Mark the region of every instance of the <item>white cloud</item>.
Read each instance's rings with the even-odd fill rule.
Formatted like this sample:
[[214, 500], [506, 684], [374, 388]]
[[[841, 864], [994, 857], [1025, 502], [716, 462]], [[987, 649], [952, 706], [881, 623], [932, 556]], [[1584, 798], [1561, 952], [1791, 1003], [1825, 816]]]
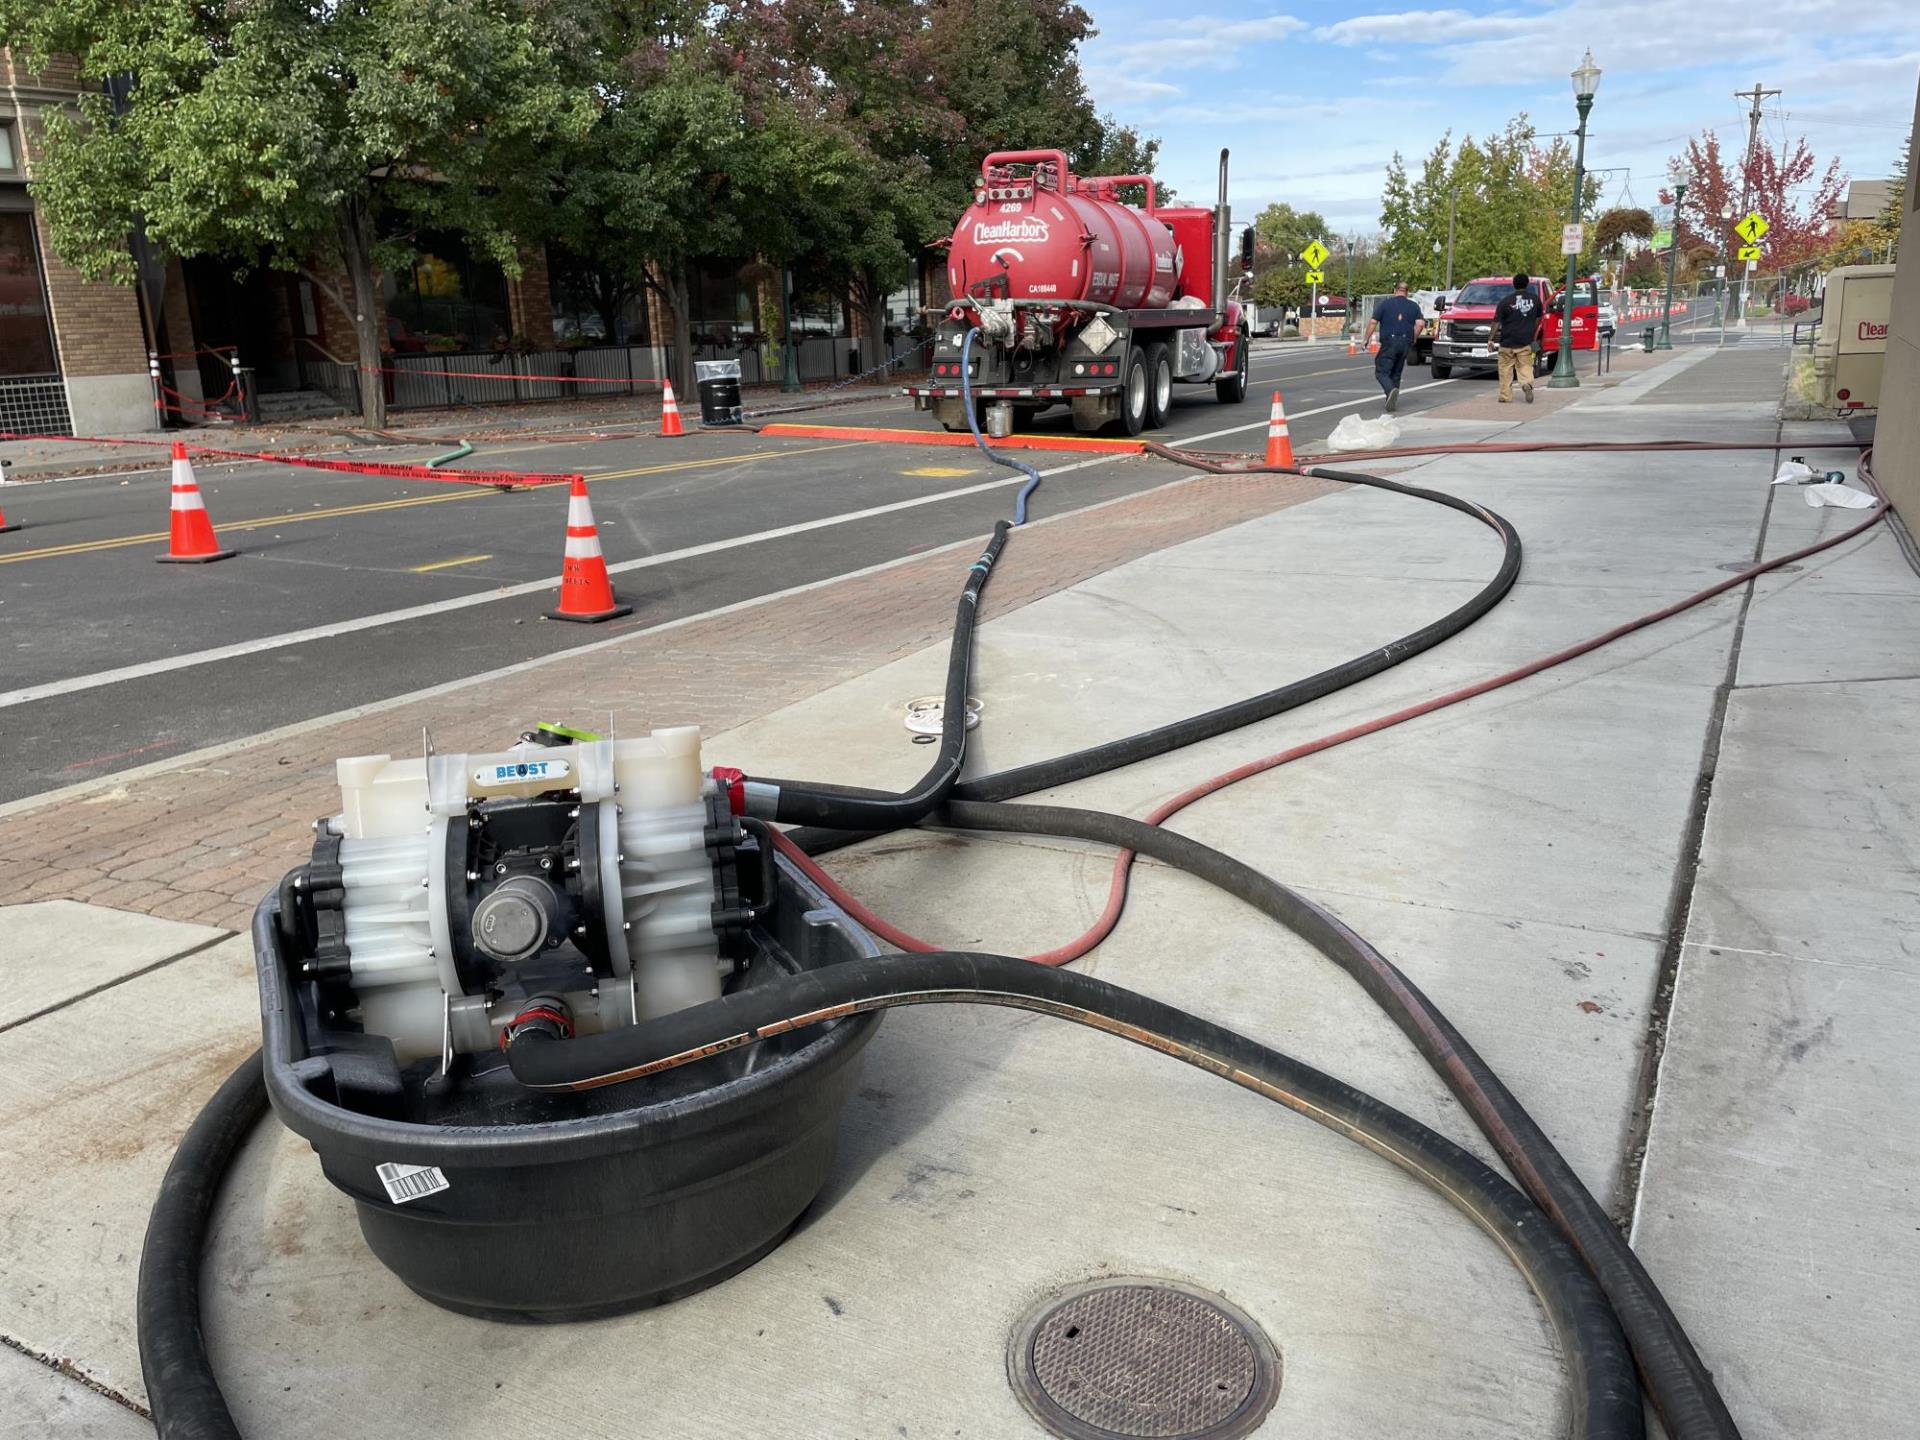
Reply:
[[1477, 16], [1463, 10], [1447, 9], [1358, 16], [1315, 30], [1315, 39], [1341, 44], [1356, 44], [1391, 41], [1397, 44], [1445, 44], [1501, 37], [1534, 29], [1536, 20], [1509, 16]]
[[[1310, 28], [1306, 22], [1285, 14], [1245, 19], [1230, 19], [1214, 16], [1197, 16], [1155, 25], [1141, 37], [1112, 42], [1101, 36], [1088, 47], [1090, 61], [1105, 71], [1125, 70], [1136, 75], [1149, 75], [1184, 66], [1215, 70], [1237, 66], [1245, 50], [1282, 41]], [[1141, 34], [1137, 28], [1128, 34]]]
[[1089, 87], [1103, 109], [1121, 105], [1136, 105], [1180, 98], [1184, 93], [1181, 87], [1170, 83], [1148, 79], [1123, 69], [1089, 65], [1083, 70]]

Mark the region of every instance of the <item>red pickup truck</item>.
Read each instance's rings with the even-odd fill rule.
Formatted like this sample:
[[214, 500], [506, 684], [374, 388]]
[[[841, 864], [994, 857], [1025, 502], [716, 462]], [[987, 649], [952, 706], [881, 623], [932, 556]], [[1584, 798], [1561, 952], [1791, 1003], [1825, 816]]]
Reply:
[[[1515, 291], [1511, 276], [1478, 278], [1463, 286], [1442, 314], [1432, 348], [1432, 372], [1434, 379], [1448, 379], [1455, 369], [1493, 371], [1497, 365], [1497, 349], [1491, 334], [1494, 311], [1500, 300]], [[1530, 282], [1530, 291], [1543, 306], [1551, 305], [1552, 289], [1546, 280], [1537, 276]], [[1536, 373], [1544, 373], [1551, 361], [1544, 356], [1536, 358]]]

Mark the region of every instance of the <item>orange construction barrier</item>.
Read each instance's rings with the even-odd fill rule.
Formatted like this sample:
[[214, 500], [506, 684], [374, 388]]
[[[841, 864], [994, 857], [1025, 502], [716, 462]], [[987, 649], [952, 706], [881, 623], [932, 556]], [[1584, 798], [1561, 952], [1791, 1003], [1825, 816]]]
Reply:
[[664, 386], [660, 435], [664, 437], [680, 437], [686, 434], [671, 382], [667, 381]]
[[220, 547], [184, 445], [174, 441], [172, 449], [169, 552], [157, 558], [161, 563], [208, 563], [233, 557], [237, 552]]
[[546, 613], [550, 619], [594, 623], [630, 614], [633, 607], [616, 603], [583, 476], [575, 473], [570, 480], [568, 515], [559, 608]]
[[1281, 393], [1276, 390], [1273, 396], [1265, 456], [1265, 465], [1270, 466], [1294, 467], [1296, 463], [1291, 444]]

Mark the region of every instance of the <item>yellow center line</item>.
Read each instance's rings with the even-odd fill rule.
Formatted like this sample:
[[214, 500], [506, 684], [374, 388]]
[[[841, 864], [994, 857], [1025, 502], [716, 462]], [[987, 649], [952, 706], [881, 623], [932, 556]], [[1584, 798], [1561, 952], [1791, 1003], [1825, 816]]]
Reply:
[[[216, 532], [241, 532], [322, 519], [339, 518], [421, 506], [484, 499], [496, 493], [490, 486], [450, 493], [418, 496], [215, 523]], [[675, 462], [586, 476], [588, 483], [708, 467], [784, 455], [797, 455], [850, 447], [846, 445], [826, 445], [794, 450], [764, 450], [737, 455]], [[0, 556], [0, 565], [97, 552], [167, 541], [170, 531], [158, 531], [28, 550]]]
[[493, 558], [491, 554], [478, 554], [410, 567], [411, 573], [426, 573], [481, 562]]

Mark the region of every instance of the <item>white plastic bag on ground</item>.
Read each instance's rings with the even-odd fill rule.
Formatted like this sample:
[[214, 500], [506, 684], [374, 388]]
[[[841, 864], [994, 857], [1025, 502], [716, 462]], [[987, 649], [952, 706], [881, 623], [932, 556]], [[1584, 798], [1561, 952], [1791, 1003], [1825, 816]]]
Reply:
[[1771, 483], [1775, 485], [1808, 483], [1814, 479], [1816, 473], [1802, 460], [1786, 460], [1781, 463], [1775, 477]]
[[1831, 482], [1806, 485], [1802, 491], [1808, 505], [1815, 508], [1824, 506], [1854, 509], [1871, 508], [1877, 501], [1872, 494], [1851, 488], [1843, 484]]
[[1366, 451], [1393, 448], [1398, 441], [1400, 430], [1395, 421], [1385, 416], [1367, 420], [1356, 414], [1349, 414], [1340, 420], [1327, 442], [1328, 449], [1334, 451]]

